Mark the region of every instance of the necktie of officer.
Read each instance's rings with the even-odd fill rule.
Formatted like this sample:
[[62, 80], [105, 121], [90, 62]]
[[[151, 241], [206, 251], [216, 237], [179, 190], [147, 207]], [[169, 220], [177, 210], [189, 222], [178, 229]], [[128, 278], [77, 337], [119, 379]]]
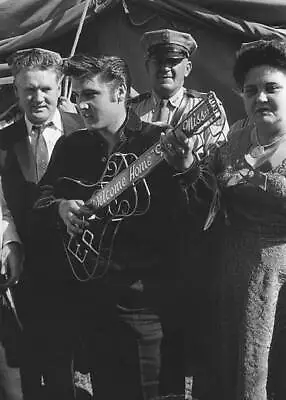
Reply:
[[168, 99], [161, 99], [159, 107], [159, 112], [157, 121], [160, 122], [164, 123], [168, 123], [169, 116]]
[[47, 125], [33, 125], [32, 128], [32, 134], [31, 138], [32, 138], [31, 142], [34, 153], [35, 158], [36, 170], [37, 181], [38, 183], [44, 174], [47, 168], [49, 160], [48, 150], [47, 146], [43, 133], [44, 130]]

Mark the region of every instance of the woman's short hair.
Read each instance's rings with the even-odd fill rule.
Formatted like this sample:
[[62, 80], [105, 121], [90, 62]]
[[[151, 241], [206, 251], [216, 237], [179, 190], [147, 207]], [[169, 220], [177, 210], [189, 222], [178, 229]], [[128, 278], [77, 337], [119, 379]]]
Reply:
[[75, 79], [81, 80], [90, 79], [97, 75], [100, 75], [101, 80], [106, 83], [110, 83], [113, 90], [124, 84], [127, 90], [128, 96], [130, 92], [131, 81], [130, 72], [127, 63], [122, 59], [120, 57], [103, 55], [97, 56], [91, 56], [83, 54], [78, 54], [65, 61], [65, 66], [64, 71], [65, 75], [70, 76]]
[[276, 68], [280, 69], [284, 69], [286, 74], [286, 41], [281, 39], [274, 38], [266, 40], [260, 40], [242, 44], [241, 48], [237, 53], [234, 67], [233, 72], [233, 76], [237, 85], [239, 89], [242, 89], [245, 81], [246, 76], [250, 69], [263, 65], [267, 65]]

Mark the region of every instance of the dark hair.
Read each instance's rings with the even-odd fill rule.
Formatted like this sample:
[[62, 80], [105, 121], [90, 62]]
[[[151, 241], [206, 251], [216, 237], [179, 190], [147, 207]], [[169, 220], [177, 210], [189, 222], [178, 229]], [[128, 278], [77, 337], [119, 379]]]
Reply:
[[245, 78], [250, 69], [259, 66], [263, 65], [267, 65], [272, 67], [286, 70], [286, 41], [279, 39], [269, 39], [267, 40], [260, 40], [243, 44], [240, 49], [237, 53], [234, 67], [233, 72], [233, 76], [237, 85], [239, 89], [242, 89], [245, 81]]
[[124, 84], [127, 90], [128, 97], [130, 93], [131, 81], [130, 72], [127, 63], [119, 57], [102, 55], [96, 57], [82, 54], [78, 54], [65, 61], [64, 73], [73, 78], [81, 80], [90, 79], [96, 75], [100, 75], [101, 80], [106, 83], [111, 83], [113, 90]]
[[17, 51], [10, 56], [7, 60], [9, 66], [14, 77], [22, 70], [24, 69], [28, 70], [32, 69], [47, 70], [51, 69], [55, 71], [58, 80], [62, 79], [63, 73], [63, 60], [59, 53], [51, 51], [46, 49], [36, 48], [29, 49], [25, 49]]

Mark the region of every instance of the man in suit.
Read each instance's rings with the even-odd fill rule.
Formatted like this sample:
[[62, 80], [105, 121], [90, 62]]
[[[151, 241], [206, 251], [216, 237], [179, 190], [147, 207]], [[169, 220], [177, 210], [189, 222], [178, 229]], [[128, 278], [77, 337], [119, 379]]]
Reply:
[[3, 281], [0, 285], [0, 364], [0, 398], [4, 400], [22, 400], [22, 395], [19, 369], [10, 367], [7, 362], [7, 355], [3, 344], [12, 338], [7, 337], [9, 327], [4, 326], [5, 320], [4, 314], [5, 312], [4, 306], [7, 307], [7, 300], [12, 299], [7, 296], [7, 289], [18, 282], [22, 269], [23, 259], [23, 249], [18, 235], [15, 226], [12, 216], [8, 209], [3, 194], [1, 186], [0, 189], [0, 234], [1, 270], [1, 277]]
[[37, 193], [37, 184], [45, 172], [55, 144], [59, 138], [83, 127], [82, 119], [78, 114], [64, 112], [58, 107], [61, 91], [63, 60], [59, 54], [45, 49], [34, 48], [17, 51], [8, 60], [14, 79], [15, 93], [24, 116], [13, 124], [0, 131], [0, 141], [3, 190], [25, 250], [26, 255], [23, 276], [16, 292], [16, 298], [18, 309], [23, 325], [23, 342], [20, 365], [24, 399], [42, 399], [42, 378], [44, 380], [49, 399], [72, 399], [74, 395], [72, 368], [72, 344], [64, 341], [64, 331], [68, 325], [64, 319], [67, 282], [59, 276], [50, 276], [49, 267], [52, 238], [45, 236], [45, 232], [37, 232], [31, 229], [29, 216]]

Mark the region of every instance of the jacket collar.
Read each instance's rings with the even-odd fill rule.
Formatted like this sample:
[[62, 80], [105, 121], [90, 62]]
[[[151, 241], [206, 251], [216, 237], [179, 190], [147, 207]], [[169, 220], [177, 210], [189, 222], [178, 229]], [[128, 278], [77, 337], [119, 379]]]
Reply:
[[[124, 122], [117, 132], [116, 134], [119, 136], [119, 145], [120, 145], [126, 141], [129, 137], [133, 136], [137, 132], [142, 130], [143, 124], [139, 117], [138, 117], [132, 109], [128, 107], [126, 117]], [[91, 129], [90, 133], [95, 134], [97, 135], [97, 131], [92, 131]], [[98, 135], [99, 139], [102, 135]]]
[[126, 131], [128, 131], [124, 133], [128, 135], [128, 134], [143, 130], [142, 129], [142, 122], [140, 119], [131, 108], [127, 108], [127, 115], [124, 123], [120, 129], [119, 132]]

